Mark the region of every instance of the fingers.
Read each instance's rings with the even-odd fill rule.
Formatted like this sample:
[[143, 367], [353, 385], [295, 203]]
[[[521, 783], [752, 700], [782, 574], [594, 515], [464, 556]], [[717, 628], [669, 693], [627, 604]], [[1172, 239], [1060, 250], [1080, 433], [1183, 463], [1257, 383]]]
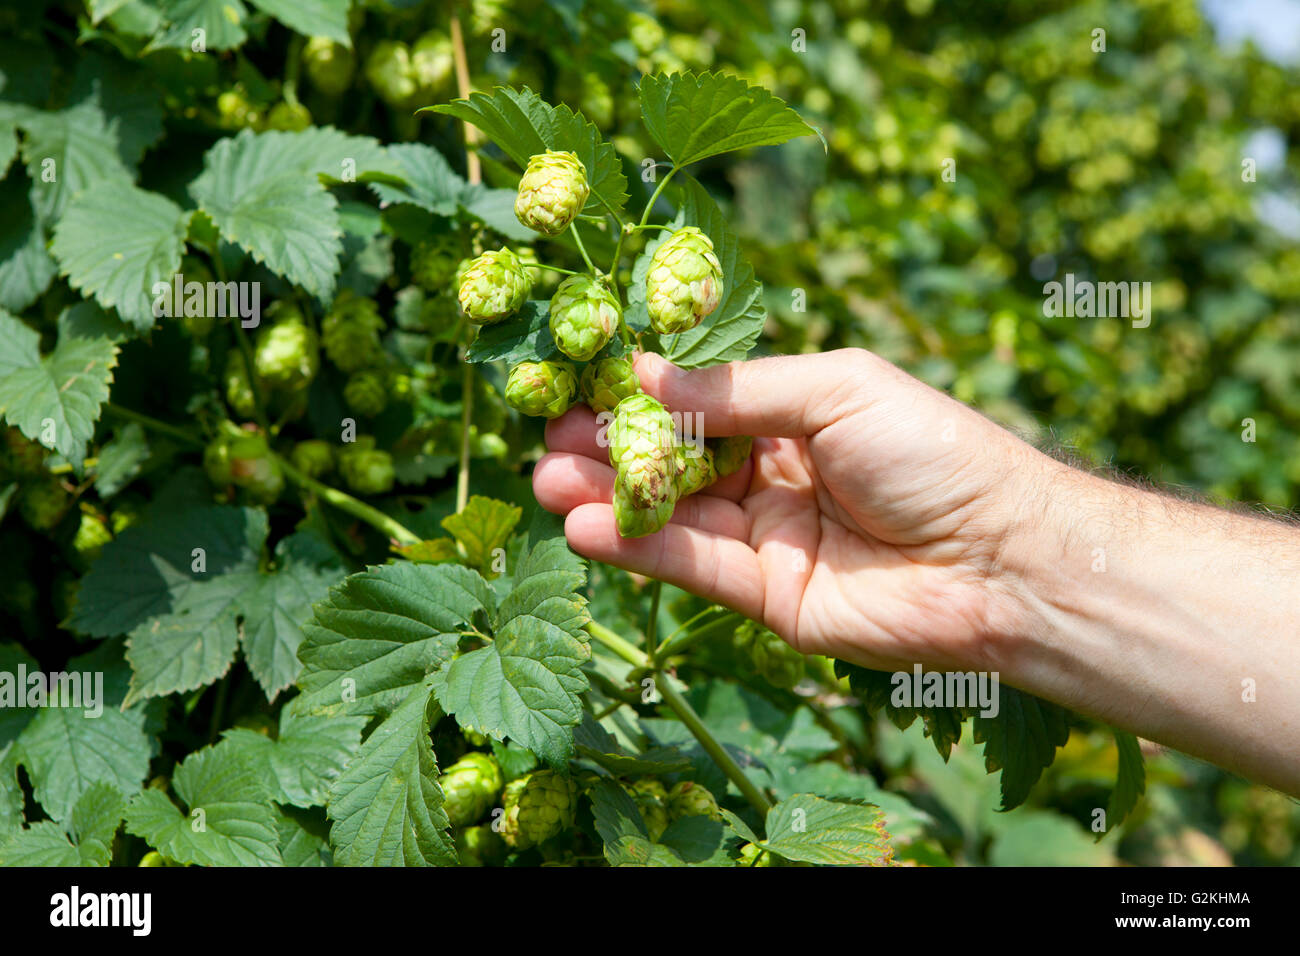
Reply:
[[671, 411], [700, 413], [700, 425], [707, 435], [748, 435], [774, 437], [804, 437], [832, 423], [857, 393], [857, 404], [862, 404], [860, 386], [871, 383], [876, 368], [887, 364], [864, 350], [848, 349], [828, 353], [766, 358], [683, 371], [652, 352], [638, 357], [636, 368], [642, 387], [665, 404]]
[[763, 613], [763, 586], [758, 557], [748, 545], [739, 540], [672, 522], [660, 532], [642, 538], [624, 539], [618, 535], [611, 505], [601, 503], [580, 505], [568, 514], [565, 524], [565, 536], [575, 551], [586, 557], [659, 579], [758, 619]]
[[[534, 492], [539, 504], [548, 511], [558, 514], [566, 514], [583, 505], [598, 502], [608, 505], [613, 495], [614, 470], [607, 465], [578, 454], [552, 453], [543, 457], [534, 469], [533, 480]], [[749, 518], [736, 503], [710, 494], [696, 494], [678, 501], [672, 517], [673, 522], [698, 528], [718, 535], [748, 540]]]

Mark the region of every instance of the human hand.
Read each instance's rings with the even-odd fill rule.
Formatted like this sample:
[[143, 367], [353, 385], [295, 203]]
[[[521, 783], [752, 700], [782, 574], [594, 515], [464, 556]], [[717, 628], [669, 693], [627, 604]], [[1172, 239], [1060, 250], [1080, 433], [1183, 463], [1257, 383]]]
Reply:
[[772, 358], [684, 372], [652, 353], [637, 358], [641, 386], [675, 412], [695, 412], [706, 436], [756, 435], [752, 459], [741, 471], [678, 503], [670, 525], [646, 538], [624, 539], [617, 534], [611, 503], [614, 478], [593, 412], [580, 405], [547, 425], [548, 454], [536, 466], [533, 482], [538, 502], [548, 510], [566, 515], [565, 532], [572, 547], [582, 555], [667, 581], [761, 621], [803, 653], [825, 654], [882, 670], [909, 669], [915, 663], [942, 669], [999, 669], [1003, 650], [995, 638], [1012, 633], [1018, 608], [1015, 582], [1004, 576], [999, 556], [1031, 491], [1027, 482], [1053, 462], [982, 416], [861, 349]]

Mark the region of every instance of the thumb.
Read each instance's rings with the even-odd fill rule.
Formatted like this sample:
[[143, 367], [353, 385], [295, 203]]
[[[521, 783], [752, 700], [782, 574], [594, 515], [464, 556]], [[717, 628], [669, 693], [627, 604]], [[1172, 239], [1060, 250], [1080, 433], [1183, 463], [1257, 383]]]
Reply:
[[643, 389], [660, 400], [670, 411], [699, 413], [702, 431], [709, 436], [744, 435], [793, 438], [812, 435], [863, 402], [861, 386], [887, 363], [862, 349], [844, 349], [826, 353], [764, 358], [683, 371], [655, 353], [644, 353], [636, 359], [636, 370]]

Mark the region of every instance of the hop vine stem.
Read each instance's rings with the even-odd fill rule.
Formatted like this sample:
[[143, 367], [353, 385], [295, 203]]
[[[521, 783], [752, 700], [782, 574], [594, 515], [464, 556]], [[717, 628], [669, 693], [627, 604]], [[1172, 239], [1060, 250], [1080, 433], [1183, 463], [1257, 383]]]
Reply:
[[[468, 342], [462, 343], [462, 415], [456, 497], [456, 512], [462, 512], [468, 503], [470, 468], [470, 429], [472, 424], [474, 371], [472, 363], [467, 360]], [[467, 100], [472, 90], [463, 31], [458, 11], [453, 10], [450, 21], [453, 57], [459, 96]], [[482, 173], [480, 160], [474, 148], [477, 141], [477, 129], [464, 123], [467, 179], [472, 186], [481, 183]]]
[[307, 476], [281, 456], [276, 456], [285, 474], [291, 481], [342, 511], [372, 526], [400, 544], [407, 545], [419, 543], [422, 539], [399, 522], [375, 508], [346, 493]]

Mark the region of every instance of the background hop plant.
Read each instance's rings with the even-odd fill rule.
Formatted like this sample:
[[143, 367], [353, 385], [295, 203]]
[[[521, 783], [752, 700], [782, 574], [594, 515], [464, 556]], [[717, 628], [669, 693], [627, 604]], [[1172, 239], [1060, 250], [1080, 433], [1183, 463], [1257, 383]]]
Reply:
[[274, 130], [293, 131], [300, 131], [312, 126], [312, 116], [309, 110], [299, 102], [282, 101], [272, 106], [267, 115], [266, 122], [266, 128]]
[[295, 444], [290, 456], [291, 465], [310, 478], [319, 478], [332, 470], [334, 465], [334, 452], [329, 443], [319, 439], [308, 439]]
[[511, 371], [506, 382], [505, 399], [509, 405], [524, 414], [537, 417], [555, 418], [563, 414], [572, 405], [577, 389], [577, 377], [573, 366], [566, 362], [544, 361], [519, 363]]
[[428, 292], [437, 294], [459, 287], [460, 267], [462, 262], [469, 263], [463, 258], [464, 244], [460, 235], [453, 233], [441, 233], [418, 243], [411, 254], [410, 265], [412, 279]]
[[703, 816], [716, 820], [721, 820], [722, 816], [716, 799], [711, 791], [695, 781], [679, 781], [667, 794], [666, 803], [670, 817], [674, 820], [689, 816]]
[[735, 631], [735, 645], [739, 652], [748, 657], [755, 671], [774, 686], [785, 689], [793, 688], [805, 675], [805, 658], [778, 635], [756, 622], [747, 621]]
[[529, 773], [518, 793], [514, 833], [519, 848], [540, 844], [558, 835], [573, 826], [578, 794], [576, 785], [571, 778], [550, 769]]
[[692, 329], [716, 309], [721, 299], [724, 284], [721, 266], [708, 236], [696, 227], [688, 226], [677, 230], [657, 248], [651, 259], [646, 278], [646, 304], [652, 328], [660, 334], [674, 334]]
[[384, 494], [391, 490], [395, 479], [395, 471], [392, 457], [389, 452], [376, 448], [374, 436], [357, 436], [356, 442], [346, 444], [337, 456], [339, 472], [350, 489], [359, 494], [366, 495]]
[[256, 401], [251, 378], [242, 352], [232, 350], [227, 357], [223, 375], [226, 403], [238, 418], [252, 418], [256, 411]]
[[384, 102], [396, 109], [406, 107], [414, 101], [419, 90], [416, 74], [412, 63], [410, 48], [403, 42], [392, 40], [381, 40], [373, 49], [365, 64], [365, 75], [368, 82]]
[[492, 756], [472, 750], [446, 769], [438, 782], [443, 791], [444, 807], [453, 826], [465, 827], [481, 819], [491, 807], [500, 793], [504, 782], [500, 768]]
[[531, 279], [518, 256], [508, 248], [503, 248], [486, 252], [472, 260], [461, 275], [458, 290], [458, 299], [461, 309], [470, 320], [477, 324], [489, 324], [506, 318], [518, 310], [527, 299], [532, 287]]
[[304, 45], [302, 59], [304, 69], [311, 84], [323, 94], [333, 97], [339, 96], [350, 87], [355, 70], [355, 55], [351, 49], [328, 37], [312, 36]]
[[550, 302], [549, 327], [558, 348], [567, 356], [577, 361], [589, 361], [609, 342], [621, 319], [621, 309], [617, 298], [604, 283], [587, 275], [575, 275], [567, 278], [560, 284]]
[[325, 352], [332, 363], [342, 371], [351, 372], [373, 365], [381, 356], [380, 333], [385, 324], [374, 301], [358, 295], [351, 290], [346, 289], [339, 293], [322, 323], [321, 341]]
[[662, 835], [671, 821], [668, 805], [668, 795], [663, 785], [655, 778], [643, 778], [625, 789], [637, 804], [647, 828], [651, 840], [657, 841]]
[[300, 310], [291, 304], [276, 303], [268, 312], [267, 318], [273, 320], [259, 331], [254, 353], [254, 367], [259, 380], [276, 389], [292, 392], [302, 391], [308, 387], [319, 369], [319, 349], [316, 334], [306, 323]]
[[553, 236], [562, 233], [585, 206], [590, 191], [584, 165], [573, 152], [547, 150], [531, 157], [519, 184], [515, 205], [516, 216], [523, 225], [543, 234]]
[[632, 360], [622, 357], [610, 357], [590, 363], [584, 369], [580, 379], [580, 394], [584, 402], [596, 412], [613, 411], [622, 400], [640, 392], [640, 383]]
[[23, 486], [18, 497], [19, 512], [30, 527], [37, 531], [46, 532], [57, 526], [72, 504], [72, 497], [56, 479], [46, 477]]
[[284, 485], [283, 469], [273, 454], [264, 434], [254, 427], [241, 428], [230, 422], [223, 422], [217, 436], [205, 447], [204, 466], [210, 481], [219, 488], [234, 485], [245, 490], [252, 501], [269, 504], [277, 499]]
[[385, 371], [380, 369], [361, 369], [350, 375], [343, 389], [344, 400], [348, 407], [363, 417], [372, 418], [383, 412], [388, 404], [388, 377]]

